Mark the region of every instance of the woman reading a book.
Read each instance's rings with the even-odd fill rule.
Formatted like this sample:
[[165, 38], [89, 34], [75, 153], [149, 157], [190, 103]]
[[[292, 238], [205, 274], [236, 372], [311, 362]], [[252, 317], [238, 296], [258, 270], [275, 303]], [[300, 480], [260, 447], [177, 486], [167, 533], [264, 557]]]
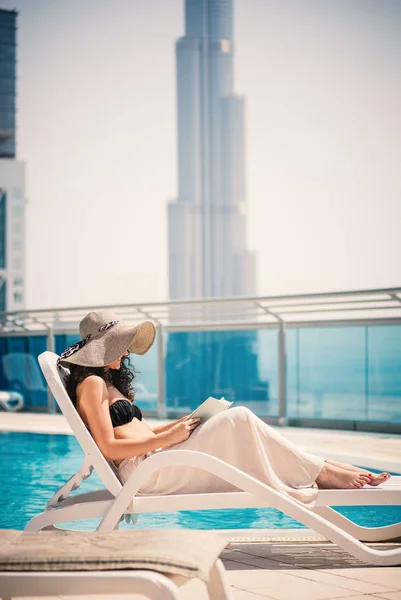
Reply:
[[[317, 488], [360, 488], [366, 485], [377, 485], [389, 479], [388, 472], [378, 475], [351, 465], [336, 462], [304, 452], [244, 407], [229, 408], [203, 423], [199, 418], [185, 417], [171, 423], [152, 428], [144, 421], [139, 407], [134, 402], [132, 385], [134, 374], [126, 364], [129, 353], [144, 354], [150, 349], [155, 337], [155, 326], [148, 320], [137, 326], [126, 325], [117, 316], [108, 310], [90, 312], [80, 323], [81, 341], [68, 348], [59, 358], [59, 366], [66, 366], [70, 372], [66, 385], [69, 395], [105, 458], [115, 463], [121, 481], [125, 482], [136, 466], [156, 452], [169, 452], [178, 449], [196, 450], [220, 458], [277, 490], [281, 490], [306, 505], [312, 505], [317, 495]], [[182, 466], [170, 466], [162, 469], [153, 474], [139, 492], [146, 494], [171, 494], [235, 491], [235, 487], [205, 470]]]

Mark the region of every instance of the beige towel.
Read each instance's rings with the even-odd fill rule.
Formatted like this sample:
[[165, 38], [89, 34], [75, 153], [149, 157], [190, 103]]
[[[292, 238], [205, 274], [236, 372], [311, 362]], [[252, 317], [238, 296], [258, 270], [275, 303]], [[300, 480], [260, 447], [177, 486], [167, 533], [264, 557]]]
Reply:
[[44, 531], [36, 533], [28, 533], [12, 530], [0, 530], [0, 571], [80, 571], [138, 569], [149, 569], [168, 574], [174, 574], [186, 577], [197, 577], [207, 582], [212, 567], [227, 543], [225, 537], [207, 532], [189, 530], [167, 530], [133, 531], [125, 530], [104, 534], [80, 531]]

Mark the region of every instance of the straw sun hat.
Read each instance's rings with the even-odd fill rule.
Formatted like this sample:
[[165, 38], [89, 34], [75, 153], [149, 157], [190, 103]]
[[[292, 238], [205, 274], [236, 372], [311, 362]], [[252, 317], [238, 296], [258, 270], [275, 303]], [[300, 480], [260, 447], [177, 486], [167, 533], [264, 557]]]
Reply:
[[79, 330], [82, 339], [65, 350], [59, 358], [58, 363], [67, 366], [73, 364], [90, 367], [103, 367], [110, 364], [128, 352], [142, 355], [148, 351], [154, 342], [156, 332], [153, 323], [149, 321], [145, 321], [136, 326], [125, 324], [119, 320], [118, 316], [109, 310], [91, 311], [80, 323]]

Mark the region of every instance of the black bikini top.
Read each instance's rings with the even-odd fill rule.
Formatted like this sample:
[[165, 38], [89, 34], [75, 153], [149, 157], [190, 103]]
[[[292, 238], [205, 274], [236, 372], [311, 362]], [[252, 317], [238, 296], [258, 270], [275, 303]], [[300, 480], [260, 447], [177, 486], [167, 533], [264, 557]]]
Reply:
[[138, 406], [126, 399], [122, 398], [117, 400], [110, 405], [109, 410], [112, 423], [113, 427], [117, 427], [121, 425], [126, 424], [132, 421], [135, 417], [139, 420], [142, 420], [142, 413]]

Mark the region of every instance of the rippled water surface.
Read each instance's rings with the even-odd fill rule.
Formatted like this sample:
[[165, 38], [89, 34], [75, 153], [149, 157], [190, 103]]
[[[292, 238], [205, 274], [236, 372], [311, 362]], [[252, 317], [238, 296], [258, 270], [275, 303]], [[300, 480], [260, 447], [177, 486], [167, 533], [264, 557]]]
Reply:
[[[22, 530], [30, 519], [43, 510], [53, 493], [71, 476], [78, 471], [83, 460], [84, 456], [74, 436], [22, 433], [0, 433], [0, 528]], [[137, 526], [143, 528], [166, 528], [225, 529], [298, 528], [304, 526], [275, 509], [226, 509], [211, 511], [182, 511], [175, 513], [144, 514], [139, 516]], [[401, 520], [401, 507], [345, 507], [340, 510], [344, 515], [362, 525], [369, 526], [384, 526]], [[94, 473], [81, 487], [81, 491], [89, 491], [101, 487], [101, 482]], [[85, 527], [90, 529], [96, 526], [96, 520], [85, 521]], [[84, 528], [81, 522], [69, 524], [69, 528]], [[129, 527], [124, 523], [121, 527]]]

